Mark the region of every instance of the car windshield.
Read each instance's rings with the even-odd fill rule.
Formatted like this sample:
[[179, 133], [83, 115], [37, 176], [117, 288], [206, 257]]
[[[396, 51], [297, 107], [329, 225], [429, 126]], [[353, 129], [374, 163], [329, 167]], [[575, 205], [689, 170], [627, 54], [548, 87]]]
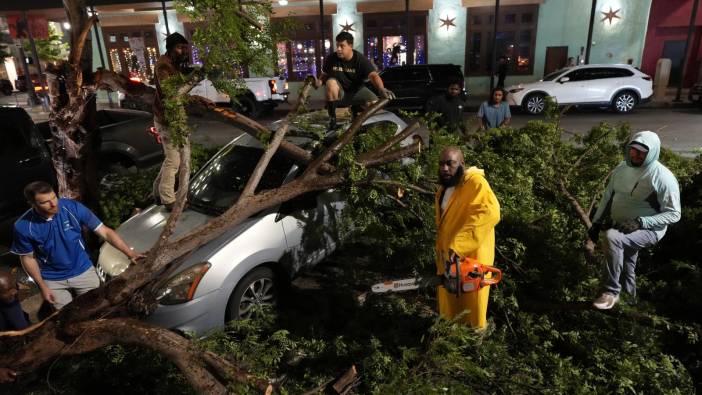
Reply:
[[[230, 144], [217, 154], [204, 168], [199, 171], [190, 184], [189, 199], [189, 206], [196, 210], [208, 214], [215, 214], [222, 213], [235, 203], [264, 151], [260, 148], [236, 144]], [[275, 154], [264, 173], [256, 191], [276, 188], [281, 185], [292, 168], [293, 162], [282, 154]]]
[[551, 81], [553, 80], [566, 71], [567, 69], [564, 68], [551, 73], [545, 76], [542, 80], [543, 81]]

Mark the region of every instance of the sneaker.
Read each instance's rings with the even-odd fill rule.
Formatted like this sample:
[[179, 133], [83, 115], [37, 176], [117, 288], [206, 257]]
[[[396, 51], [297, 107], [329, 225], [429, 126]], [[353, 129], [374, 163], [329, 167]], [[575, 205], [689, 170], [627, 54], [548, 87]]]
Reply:
[[338, 129], [339, 128], [339, 124], [338, 126], [336, 119], [330, 119], [327, 131], [333, 131]]
[[607, 310], [613, 308], [615, 304], [617, 304], [619, 300], [619, 295], [615, 295], [611, 293], [605, 292], [600, 297], [593, 301], [593, 307], [597, 309], [603, 310]]

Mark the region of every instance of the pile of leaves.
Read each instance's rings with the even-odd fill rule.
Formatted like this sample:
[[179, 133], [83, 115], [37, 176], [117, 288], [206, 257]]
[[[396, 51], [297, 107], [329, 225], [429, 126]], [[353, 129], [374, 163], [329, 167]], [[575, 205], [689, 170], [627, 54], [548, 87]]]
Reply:
[[[598, 295], [601, 264], [588, 263], [581, 252], [586, 229], [564, 190], [587, 212], [598, 199], [609, 171], [622, 159], [623, 146], [631, 134], [628, 126], [598, 125], [586, 135], [565, 139], [556, 119], [532, 122], [520, 129], [502, 128], [463, 137], [438, 131], [431, 133], [431, 144], [412, 162], [389, 166], [380, 174], [369, 174], [354, 164], [354, 156], [377, 145], [390, 130], [368, 130], [351, 150], [341, 153], [340, 164], [351, 166], [353, 183], [347, 186], [348, 204], [343, 217], [349, 231], [344, 246], [315, 270], [305, 275], [313, 287], [292, 286], [278, 313], [262, 312], [257, 319], [238, 321], [200, 341], [200, 346], [229, 357], [258, 376], [274, 379], [281, 394], [323, 391], [353, 364], [359, 373], [348, 389], [354, 393], [645, 393], [688, 394], [702, 389], [702, 315], [702, 279], [697, 251], [702, 239], [702, 159], [686, 160], [664, 149], [660, 160], [676, 174], [682, 190], [683, 217], [657, 246], [640, 254], [638, 269], [639, 300], [626, 300], [610, 312], [590, 309], [590, 301]], [[385, 278], [434, 273], [434, 198], [438, 153], [448, 144], [462, 147], [468, 165], [482, 167], [501, 204], [502, 219], [497, 228], [497, 264], [504, 272], [503, 281], [492, 289], [487, 329], [480, 332], [435, 315], [433, 290], [387, 295], [369, 294], [370, 285]], [[122, 387], [149, 388], [151, 393], [173, 393], [173, 367], [134, 350], [113, 346], [84, 360], [66, 359], [57, 363], [53, 384], [83, 392], [100, 389], [105, 377], [120, 377]], [[88, 365], [93, 366], [92, 376], [81, 375], [80, 388], [70, 374]], [[233, 393], [256, 393], [254, 388], [237, 387]], [[145, 374], [138, 373], [145, 358], [149, 359]], [[183, 386], [177, 392], [189, 392]]]

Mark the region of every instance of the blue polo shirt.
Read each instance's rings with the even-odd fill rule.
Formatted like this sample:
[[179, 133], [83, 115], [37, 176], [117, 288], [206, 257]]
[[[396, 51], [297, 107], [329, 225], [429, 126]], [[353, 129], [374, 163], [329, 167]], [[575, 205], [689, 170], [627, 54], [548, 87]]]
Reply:
[[25, 255], [33, 253], [39, 264], [42, 278], [46, 280], [64, 280], [80, 275], [90, 268], [92, 264], [85, 248], [85, 244], [81, 233], [82, 225], [94, 231], [103, 224], [90, 210], [77, 201], [62, 198], [58, 200], [59, 212], [50, 219], [45, 218], [31, 209], [24, 213], [16, 222], [14, 226], [14, 236], [11, 252], [18, 255]]

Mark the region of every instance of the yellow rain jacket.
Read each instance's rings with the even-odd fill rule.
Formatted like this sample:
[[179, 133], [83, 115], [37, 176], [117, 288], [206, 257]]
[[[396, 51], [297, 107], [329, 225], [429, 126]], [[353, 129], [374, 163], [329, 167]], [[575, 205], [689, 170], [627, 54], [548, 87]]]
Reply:
[[[494, 227], [500, 220], [500, 208], [497, 199], [484, 176], [484, 171], [475, 167], [469, 167], [464, 174], [463, 181], [457, 185], [446, 206], [445, 210], [441, 213], [441, 200], [444, 187], [437, 192], [435, 201], [437, 233], [436, 246], [436, 263], [438, 274], [442, 276], [445, 270], [444, 261], [449, 258], [449, 250], [453, 250], [461, 258], [468, 257], [475, 258], [482, 264], [492, 266], [494, 261], [495, 239]], [[459, 298], [447, 292], [442, 285], [437, 290], [439, 312], [442, 317], [451, 318], [467, 309], [470, 313], [464, 316], [463, 322], [469, 323], [472, 327], [485, 327], [489, 292], [489, 285], [478, 291], [462, 294]]]

